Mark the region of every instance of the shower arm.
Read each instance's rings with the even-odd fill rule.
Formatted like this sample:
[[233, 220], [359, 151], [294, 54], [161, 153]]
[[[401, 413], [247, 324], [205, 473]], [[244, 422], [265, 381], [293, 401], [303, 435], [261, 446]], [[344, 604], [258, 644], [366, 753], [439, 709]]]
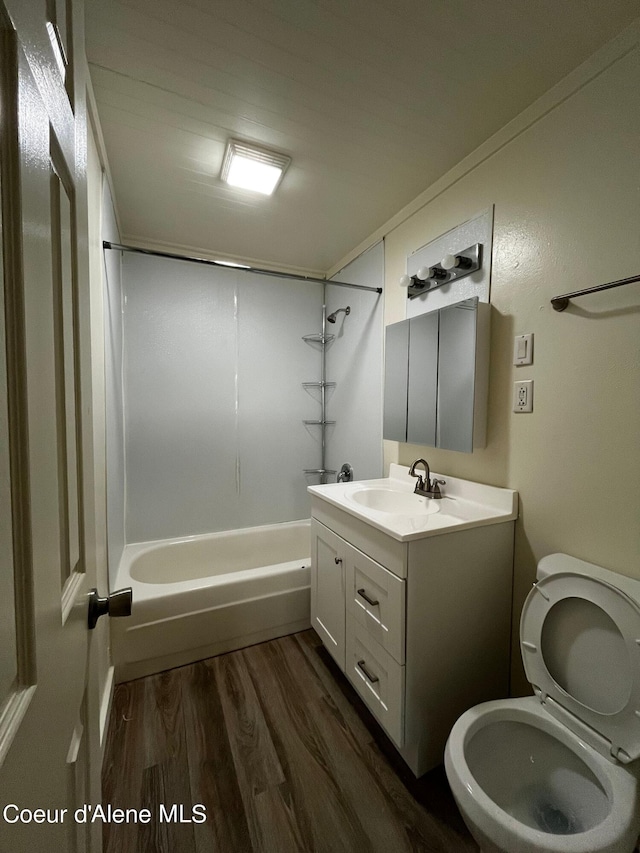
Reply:
[[331, 314], [326, 318], [328, 322], [332, 323], [336, 323], [337, 316], [340, 312], [344, 312], [346, 317], [349, 315], [351, 310], [349, 305], [345, 308], [341, 308], [337, 310]]

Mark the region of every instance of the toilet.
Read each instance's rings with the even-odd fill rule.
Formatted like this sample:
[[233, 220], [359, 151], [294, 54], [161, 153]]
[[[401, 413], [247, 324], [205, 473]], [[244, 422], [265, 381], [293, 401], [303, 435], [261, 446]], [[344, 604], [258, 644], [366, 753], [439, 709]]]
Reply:
[[640, 830], [640, 582], [563, 554], [554, 554], [540, 561], [536, 581], [524, 604], [520, 625], [520, 642], [525, 671], [536, 695], [527, 698], [490, 701], [468, 710], [455, 723], [445, 749], [445, 764], [448, 781], [465, 822], [484, 853], [632, 853]]

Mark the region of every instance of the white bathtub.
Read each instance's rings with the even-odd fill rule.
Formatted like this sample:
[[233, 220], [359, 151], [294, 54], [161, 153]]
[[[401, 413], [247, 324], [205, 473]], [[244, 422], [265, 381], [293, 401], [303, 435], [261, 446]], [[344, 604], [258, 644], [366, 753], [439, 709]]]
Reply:
[[133, 606], [131, 617], [110, 620], [116, 681], [126, 681], [308, 628], [310, 624], [310, 553], [309, 520], [125, 546], [114, 589], [132, 586]]

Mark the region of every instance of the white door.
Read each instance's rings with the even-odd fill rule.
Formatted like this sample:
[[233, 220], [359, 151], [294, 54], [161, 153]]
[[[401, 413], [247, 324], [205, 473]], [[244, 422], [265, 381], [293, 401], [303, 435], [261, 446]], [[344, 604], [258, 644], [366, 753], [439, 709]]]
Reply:
[[88, 661], [87, 598], [94, 560], [87, 556], [91, 458], [86, 439], [90, 418], [90, 344], [88, 330], [88, 265], [86, 241], [86, 126], [83, 78], [82, 11], [69, 0], [0, 0], [1, 140], [2, 237], [0, 319], [0, 803], [0, 852], [97, 850], [100, 841], [95, 826], [75, 822], [73, 810], [84, 803], [100, 800], [95, 787], [97, 756], [91, 732]]

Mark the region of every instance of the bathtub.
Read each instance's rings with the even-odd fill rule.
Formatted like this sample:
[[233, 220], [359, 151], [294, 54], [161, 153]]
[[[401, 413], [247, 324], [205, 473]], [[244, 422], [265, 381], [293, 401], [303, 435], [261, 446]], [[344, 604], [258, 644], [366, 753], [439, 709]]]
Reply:
[[116, 681], [126, 681], [302, 630], [310, 627], [310, 549], [309, 520], [299, 521], [190, 537], [126, 545], [116, 577], [115, 589], [131, 586], [133, 590], [133, 608], [131, 617], [110, 619], [112, 650]]

